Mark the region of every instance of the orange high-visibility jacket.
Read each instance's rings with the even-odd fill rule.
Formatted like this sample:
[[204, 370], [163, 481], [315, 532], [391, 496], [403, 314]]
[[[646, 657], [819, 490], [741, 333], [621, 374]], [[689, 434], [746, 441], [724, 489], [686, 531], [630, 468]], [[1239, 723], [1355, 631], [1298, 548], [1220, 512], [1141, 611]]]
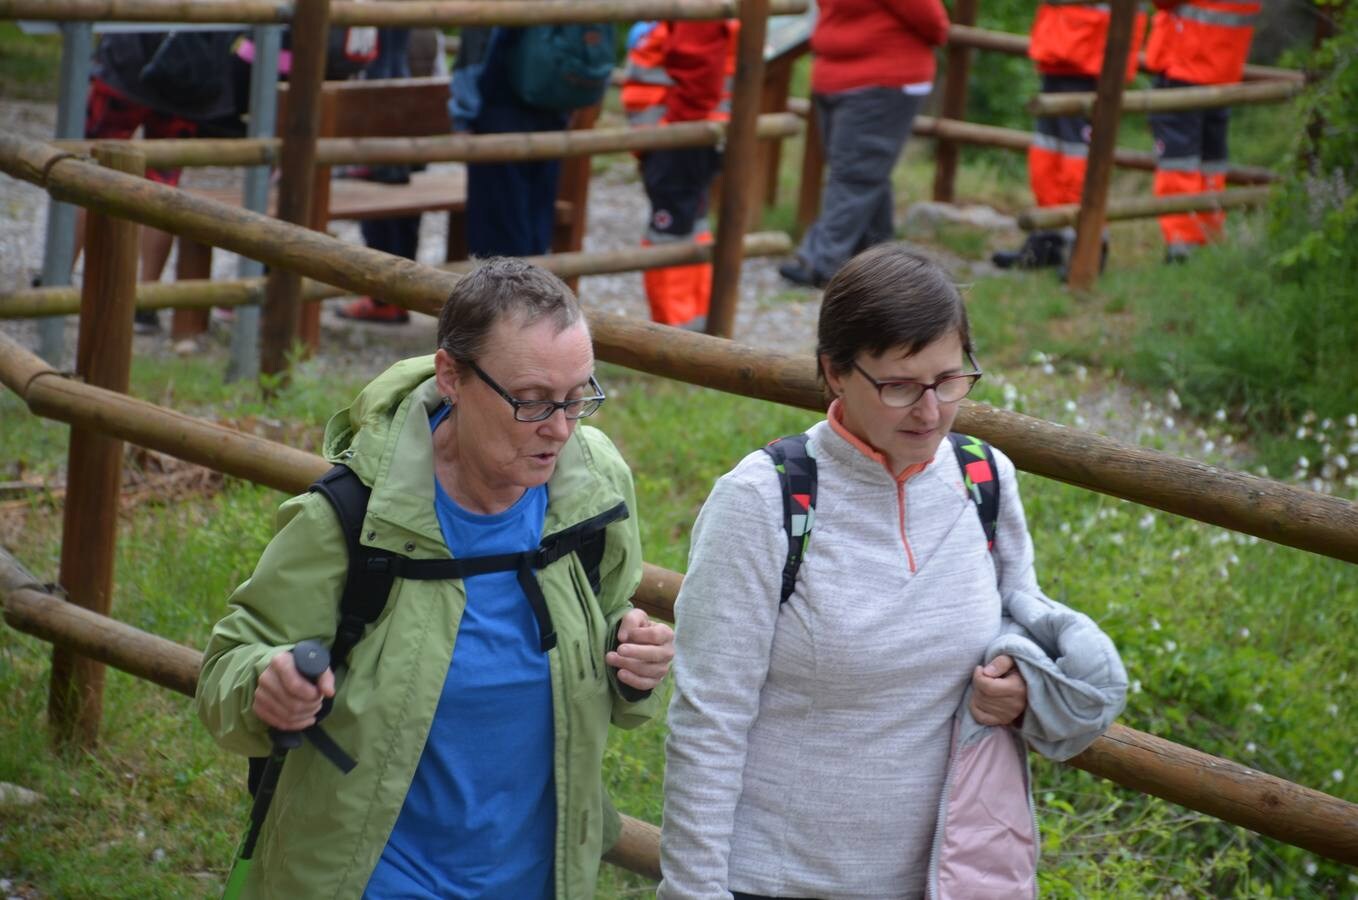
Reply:
[[659, 22], [630, 50], [621, 95], [622, 106], [633, 125], [708, 119], [718, 121], [729, 119], [739, 25], [736, 19], [719, 22]]
[[1261, 2], [1233, 2], [1229, 0], [1190, 0], [1186, 2], [1172, 3], [1155, 0], [1158, 9], [1153, 18], [1147, 46], [1147, 64], [1150, 69], [1173, 79], [1202, 85], [1235, 83], [1240, 80], [1250, 49], [1255, 21], [1262, 8]]
[[[1110, 10], [1107, 3], [1093, 2], [1052, 2], [1039, 4], [1032, 28], [1029, 53], [1040, 73], [1052, 75], [1066, 75], [1097, 77], [1101, 71], [1110, 20]], [[1131, 80], [1137, 73], [1137, 58], [1145, 31], [1145, 14], [1138, 13], [1134, 27], [1126, 77]]]

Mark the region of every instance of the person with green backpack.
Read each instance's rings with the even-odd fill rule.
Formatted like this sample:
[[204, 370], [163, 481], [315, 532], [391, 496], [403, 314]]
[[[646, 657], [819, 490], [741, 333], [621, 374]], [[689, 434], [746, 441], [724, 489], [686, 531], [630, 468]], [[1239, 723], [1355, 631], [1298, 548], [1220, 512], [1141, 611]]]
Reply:
[[[520, 28], [463, 28], [453, 74], [450, 110], [454, 130], [482, 134], [565, 130], [573, 111], [600, 103], [615, 63], [615, 41], [612, 23], [551, 25]], [[467, 164], [467, 252], [473, 257], [538, 255], [550, 250], [560, 165], [559, 159], [528, 162]]]
[[[601, 856], [618, 838], [620, 821], [604, 790], [601, 766], [609, 724], [631, 729], [653, 716], [673, 651], [673, 631], [630, 605], [643, 567], [633, 484], [627, 464], [603, 432], [579, 424], [603, 404], [586, 320], [576, 298], [556, 276], [516, 259], [489, 260], [457, 283], [440, 316], [436, 354], [398, 362], [368, 385], [326, 428], [324, 454], [337, 467], [279, 510], [279, 527], [249, 579], [236, 590], [205, 651], [195, 702], [199, 716], [223, 748], [256, 758], [271, 753], [258, 789], [273, 795], [245, 842], [228, 885], [228, 897], [422, 898], [471, 897], [591, 900]], [[300, 733], [307, 741], [284, 755], [279, 736]]]

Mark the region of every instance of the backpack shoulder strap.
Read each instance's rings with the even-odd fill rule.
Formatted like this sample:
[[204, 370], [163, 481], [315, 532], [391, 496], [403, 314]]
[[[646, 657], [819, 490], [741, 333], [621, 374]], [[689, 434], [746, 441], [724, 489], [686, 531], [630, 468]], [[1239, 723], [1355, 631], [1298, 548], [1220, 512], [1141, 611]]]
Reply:
[[341, 464], [336, 466], [310, 486], [310, 490], [320, 494], [329, 501], [336, 514], [347, 545], [349, 566], [339, 608], [339, 624], [330, 650], [333, 669], [346, 663], [348, 654], [363, 635], [365, 629], [382, 614], [396, 576], [395, 568], [391, 564], [394, 554], [361, 544], [361, 531], [371, 491], [351, 469]]
[[792, 594], [814, 521], [814, 510], [817, 487], [817, 471], [815, 459], [807, 451], [808, 434], [803, 433], [777, 439], [762, 448], [772, 459], [779, 478], [783, 502], [783, 523], [788, 542], [788, 552], [782, 575], [780, 604], [785, 603]]
[[987, 542], [987, 548], [993, 552], [1000, 496], [998, 472], [992, 448], [989, 444], [975, 437], [951, 432], [948, 437], [953, 447], [963, 478], [963, 483], [975, 505]]

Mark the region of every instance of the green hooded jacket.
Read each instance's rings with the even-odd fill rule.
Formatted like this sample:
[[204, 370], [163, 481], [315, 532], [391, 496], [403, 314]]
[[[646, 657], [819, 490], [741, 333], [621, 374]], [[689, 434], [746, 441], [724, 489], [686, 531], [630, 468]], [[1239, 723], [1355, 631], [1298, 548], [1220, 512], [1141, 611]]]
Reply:
[[[359, 764], [346, 776], [307, 743], [289, 755], [249, 870], [244, 896], [360, 898], [394, 826], [424, 747], [448, 669], [465, 600], [463, 582], [397, 580], [382, 615], [350, 653], [348, 670], [339, 672], [334, 707], [322, 726]], [[554, 769], [556, 794], [555, 897], [592, 899], [600, 856], [617, 839], [619, 820], [603, 790], [601, 767], [609, 722], [625, 728], [641, 724], [655, 714], [659, 698], [621, 686], [603, 660], [642, 574], [637, 520], [632, 516], [608, 525], [597, 598], [576, 555], [571, 553], [537, 572], [559, 640], [550, 657], [555, 738]], [[273, 656], [305, 639], [333, 640], [348, 559], [345, 542], [328, 500], [310, 492], [284, 502], [278, 514], [278, 529], [250, 578], [231, 595], [229, 612], [215, 627], [205, 653], [195, 701], [199, 716], [223, 748], [251, 756], [268, 755], [268, 728], [250, 711], [257, 680]], [[325, 456], [352, 468], [372, 490], [362, 535], [363, 543], [415, 558], [449, 557], [433, 504], [434, 470], [428, 414], [442, 401], [434, 382], [432, 356], [400, 361], [366, 387], [350, 408], [335, 414], [325, 430]], [[581, 425], [563, 448], [551, 480], [544, 534], [551, 534], [622, 504], [636, 510], [631, 473], [611, 442], [599, 430]]]

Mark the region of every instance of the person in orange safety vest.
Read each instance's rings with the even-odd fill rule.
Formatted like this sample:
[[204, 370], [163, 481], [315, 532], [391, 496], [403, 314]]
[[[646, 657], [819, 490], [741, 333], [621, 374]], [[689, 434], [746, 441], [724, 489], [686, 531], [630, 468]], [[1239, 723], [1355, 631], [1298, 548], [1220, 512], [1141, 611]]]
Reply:
[[[630, 125], [645, 126], [674, 122], [729, 119], [730, 90], [734, 72], [738, 21], [732, 19], [713, 21], [667, 21], [638, 23], [628, 35], [629, 54], [621, 100]], [[721, 152], [712, 146], [648, 151], [640, 155], [641, 175], [651, 209], [643, 246], [692, 241], [711, 244], [712, 237], [707, 218], [710, 186], [721, 166]], [[643, 279], [653, 321], [696, 330], [704, 329], [710, 300], [711, 264], [703, 263], [645, 270]]]
[[[1147, 45], [1147, 67], [1155, 74], [1155, 88], [1166, 88], [1237, 83], [1241, 78], [1252, 41], [1254, 24], [1263, 4], [1233, 0], [1155, 0], [1157, 7]], [[1155, 196], [1222, 191], [1226, 185], [1228, 107], [1151, 114], [1150, 119], [1157, 159], [1154, 188]], [[1196, 248], [1219, 236], [1224, 225], [1225, 211], [1164, 215], [1159, 221], [1166, 248], [1166, 262], [1182, 261]]]
[[[1029, 54], [1039, 72], [1042, 93], [1094, 92], [1102, 66], [1110, 19], [1108, 3], [1065, 1], [1039, 4], [1031, 31]], [[1031, 189], [1038, 207], [1080, 203], [1087, 162], [1090, 133], [1090, 120], [1082, 115], [1037, 117], [1034, 139], [1028, 150], [1028, 172]], [[991, 260], [999, 268], [1027, 268], [1058, 267], [1064, 265], [1074, 239], [1073, 229], [1032, 232], [1018, 251], [996, 251]], [[1137, 70], [1137, 58], [1145, 25], [1144, 15], [1138, 13], [1128, 60], [1127, 79], [1133, 78]]]

